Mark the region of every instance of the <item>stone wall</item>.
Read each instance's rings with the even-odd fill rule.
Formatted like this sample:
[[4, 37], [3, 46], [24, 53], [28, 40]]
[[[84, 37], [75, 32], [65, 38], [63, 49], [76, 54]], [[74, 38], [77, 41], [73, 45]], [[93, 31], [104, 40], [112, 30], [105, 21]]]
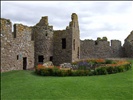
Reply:
[[[52, 48], [54, 48], [53, 57], [54, 57], [53, 62], [55, 65], [58, 65], [62, 63], [70, 63], [74, 61], [79, 60], [80, 56], [80, 45], [79, 32], [78, 17], [74, 12], [71, 16], [71, 20], [73, 20], [68, 24], [70, 25], [66, 27], [66, 30], [58, 30], [54, 31], [54, 35], [53, 40], [54, 38], [54, 45], [53, 43], [54, 47]], [[65, 39], [65, 43], [63, 43], [63, 39]], [[62, 47], [62, 45], [65, 45], [65, 48]]]
[[[35, 42], [34, 46], [35, 48], [35, 67], [37, 64], [41, 64], [43, 63], [51, 60], [52, 62], [53, 56], [53, 26], [49, 26], [48, 21], [48, 17], [46, 16], [44, 17], [42, 17], [42, 18], [39, 23], [38, 23], [32, 28], [33, 30], [32, 38]], [[39, 56], [43, 56], [43, 61], [41, 61], [43, 62], [39, 61]]]
[[133, 58], [133, 32], [132, 30], [130, 34], [125, 40], [125, 42], [123, 46], [124, 48], [125, 53], [125, 57], [129, 57]]
[[14, 61], [14, 56], [13, 55], [14, 51], [12, 49], [13, 43], [12, 28], [12, 24], [10, 20], [8, 19], [2, 19], [4, 18], [0, 19], [1, 21], [1, 71], [8, 71], [14, 69], [10, 66], [14, 65], [12, 64]]
[[91, 40], [83, 40], [85, 41], [81, 41], [81, 52], [80, 56], [81, 54], [81, 59], [94, 58], [107, 58], [122, 57], [123, 55], [123, 53], [121, 43], [119, 40], [111, 40], [111, 46], [109, 41], [99, 41], [95, 40], [97, 41]]
[[121, 41], [117, 40], [111, 40], [111, 53], [112, 51], [111, 56], [113, 58], [117, 58], [124, 57], [124, 53], [122, 45], [121, 46]]
[[[53, 56], [53, 61], [54, 65], [58, 65], [65, 62], [71, 62], [72, 58], [71, 54], [72, 56], [72, 46], [71, 48], [72, 42], [72, 37], [70, 32], [68, 28], [67, 30], [54, 31], [54, 36], [53, 37], [54, 41], [53, 46], [54, 44], [53, 51], [54, 49]], [[64, 41], [66, 40], [67, 41], [63, 44], [65, 45], [63, 49], [62, 46], [62, 41], [63, 43], [62, 39], [66, 39]]]
[[[15, 58], [16, 66], [20, 68], [17, 68], [22, 70], [23, 69], [22, 65], [23, 67], [23, 61], [26, 56], [27, 62], [27, 68], [25, 69], [33, 68], [34, 66], [34, 41], [31, 40], [32, 28], [29, 27], [21, 24], [15, 24], [14, 26], [14, 30], [13, 34], [16, 34], [16, 37], [14, 37], [13, 49], [15, 52], [14, 57], [15, 55]], [[18, 56], [18, 60], [17, 57], [17, 55]], [[17, 59], [17, 62], [16, 60]]]
[[10, 20], [5, 19], [1, 19], [1, 71], [19, 70], [20, 70], [24, 69], [24, 65], [23, 59], [26, 57], [26, 63], [25, 67], [26, 67], [25, 69], [32, 68], [34, 67], [34, 43], [35, 42], [31, 41], [31, 35], [32, 31], [30, 27], [22, 25], [23, 24], [15, 24], [14, 27], [14, 32], [12, 32], [12, 22], [11, 24]]

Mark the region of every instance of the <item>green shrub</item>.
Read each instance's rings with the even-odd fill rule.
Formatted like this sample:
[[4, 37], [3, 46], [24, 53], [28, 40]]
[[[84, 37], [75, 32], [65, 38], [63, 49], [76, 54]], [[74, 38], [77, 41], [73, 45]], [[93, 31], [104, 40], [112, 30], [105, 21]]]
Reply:
[[106, 69], [108, 73], [108, 74], [112, 74], [113, 72], [113, 67], [109, 66], [111, 67], [107, 67]]
[[84, 70], [76, 70], [76, 74], [78, 75], [75, 76], [84, 76]]
[[99, 75], [104, 75], [108, 74], [107, 69], [106, 71], [106, 67], [100, 67], [95, 70], [97, 72], [94, 74]]
[[72, 72], [72, 76], [77, 76], [77, 71], [75, 70], [73, 71]]
[[88, 75], [91, 76], [95, 75], [94, 72], [94, 70], [90, 70], [92, 71], [89, 71]]
[[88, 76], [90, 72], [90, 70], [84, 70], [84, 74], [82, 75], [87, 76]]
[[114, 68], [113, 66], [113, 73], [118, 73], [119, 72], [118, 67], [119, 66], [115, 66]]
[[116, 62], [112, 60], [105, 60], [105, 64], [116, 64]]
[[67, 74], [68, 76], [72, 76], [72, 71], [71, 70], [67, 70]]
[[126, 64], [125, 66], [124, 64], [124, 68], [127, 72], [127, 70], [131, 69], [131, 64]]
[[53, 69], [53, 74], [51, 75], [56, 76], [57, 76], [58, 72], [59, 69], [55, 67]]
[[117, 67], [118, 71], [119, 72], [123, 72], [124, 71], [124, 67], [123, 66], [119, 66]]
[[48, 70], [46, 69], [40, 69], [40, 75], [45, 76], [49, 76], [50, 75]]

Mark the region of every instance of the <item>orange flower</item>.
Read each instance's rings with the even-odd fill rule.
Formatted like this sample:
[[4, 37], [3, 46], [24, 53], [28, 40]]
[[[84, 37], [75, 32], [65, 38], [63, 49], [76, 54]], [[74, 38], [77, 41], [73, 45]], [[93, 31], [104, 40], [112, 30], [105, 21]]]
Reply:
[[103, 59], [96, 59], [96, 62], [99, 63], [105, 62], [105, 60]]
[[55, 66], [59, 69], [60, 69], [60, 66]]
[[36, 68], [38, 69], [36, 70], [43, 69], [44, 69], [44, 66], [42, 64], [38, 64]]
[[106, 64], [106, 66], [113, 66], [111, 67], [119, 66], [123, 65], [130, 64], [130, 62], [124, 61], [117, 61], [116, 64]]

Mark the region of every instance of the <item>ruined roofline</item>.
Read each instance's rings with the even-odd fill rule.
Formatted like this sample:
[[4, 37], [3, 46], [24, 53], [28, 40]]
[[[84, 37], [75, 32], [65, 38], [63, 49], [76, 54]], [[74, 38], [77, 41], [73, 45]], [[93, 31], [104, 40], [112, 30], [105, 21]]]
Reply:
[[29, 26], [21, 23], [14, 23], [13, 26], [15, 25], [20, 26], [31, 28], [33, 26]]
[[125, 40], [125, 41], [129, 39], [131, 35], [132, 37], [133, 34], [133, 30], [132, 30]]
[[[80, 41], [108, 41], [108, 42], [113, 41], [117, 41], [122, 42], [120, 40], [116, 39], [112, 39], [109, 41], [108, 40], [108, 39], [105, 35], [103, 38], [99, 37], [98, 36], [96, 40], [90, 39], [85, 39]], [[106, 40], [104, 38], [105, 36]]]
[[[39, 22], [36, 24], [32, 26], [30, 26], [20, 23], [14, 23], [13, 26], [15, 25], [19, 25], [27, 27], [32, 27], [30, 28], [35, 27], [39, 27], [37, 26], [42, 27], [40, 26], [44, 27], [42, 26], [48, 26], [53, 27], [53, 25], [49, 25], [48, 20], [48, 16], [42, 16]], [[76, 13], [72, 13], [71, 17], [71, 21], [70, 21], [68, 26], [66, 26], [66, 28], [62, 30], [54, 30], [57, 31], [63, 31], [69, 29], [73, 26], [73, 22], [76, 21], [78, 21], [78, 17]], [[5, 20], [10, 22], [11, 23], [13, 22], [9, 20], [11, 19], [1, 18], [0, 17], [1, 20]]]
[[120, 46], [123, 47], [120, 40], [113, 39], [109, 41], [107, 40], [98, 40], [100, 41], [91, 39], [87, 39], [81, 40], [80, 38], [80, 42], [84, 43], [85, 42], [90, 43], [94, 43], [94, 45], [97, 41], [97, 45], [100, 43], [105, 43], [105, 42], [110, 44], [107, 46], [113, 47], [112, 43], [113, 45], [114, 43], [112, 42], [119, 43], [120, 43]]
[[2, 18], [0, 18], [0, 25], [4, 24], [7, 25], [5, 24], [12, 25], [12, 23], [10, 19]]
[[56, 31], [64, 31], [69, 29], [74, 26], [73, 25], [73, 24], [76, 20], [78, 23], [78, 15], [76, 13], [72, 13], [71, 16], [71, 20], [68, 25], [68, 26], [65, 27], [67, 28], [60, 30], [53, 30]]
[[67, 31], [64, 29], [63, 30], [54, 30], [54, 32], [58, 32], [59, 31], [59, 32], [63, 31]]
[[11, 20], [9, 19], [4, 18], [0, 18], [0, 20], [5, 20], [11, 22]]
[[48, 16], [42, 16], [40, 20], [39, 21], [35, 26], [49, 26], [48, 20]]
[[[16, 25], [24, 26], [25, 27], [30, 27], [28, 28], [32, 27], [31, 28], [35, 26], [37, 25], [35, 25], [29, 26], [25, 24], [21, 23], [14, 23], [13, 26]], [[7, 21], [12, 24], [12, 21], [10, 19], [6, 18], [0, 18], [1, 22], [3, 19], [3, 21]], [[49, 16], [44, 16], [41, 18], [47, 17]], [[48, 25], [48, 26], [53, 27], [52, 25]]]
[[[96, 40], [90, 39], [86, 39], [82, 40], [80, 38], [80, 41], [98, 41]], [[112, 39], [112, 40], [106, 42], [116, 41], [121, 42], [121, 41], [116, 39]], [[98, 40], [101, 41], [106, 41], [104, 40]]]
[[14, 26], [15, 25], [17, 25], [30, 28], [31, 27], [33, 26], [29, 26], [21, 23], [16, 23], [12, 24], [12, 21], [9, 19], [4, 18], [0, 18], [1, 22], [2, 20], [7, 21]]

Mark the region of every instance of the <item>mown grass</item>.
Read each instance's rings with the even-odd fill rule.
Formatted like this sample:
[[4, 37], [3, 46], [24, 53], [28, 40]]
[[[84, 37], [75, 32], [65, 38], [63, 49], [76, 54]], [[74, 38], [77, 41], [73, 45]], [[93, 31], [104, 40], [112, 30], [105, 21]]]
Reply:
[[[133, 69], [128, 71], [120, 73], [107, 75], [96, 76], [92, 76], [72, 77], [50, 77], [38, 76], [32, 71], [16, 71], [6, 72], [1, 74], [1, 99], [4, 100], [133, 100], [133, 94], [132, 96], [133, 90]], [[132, 69], [133, 67], [133, 60], [129, 60], [132, 62]]]

